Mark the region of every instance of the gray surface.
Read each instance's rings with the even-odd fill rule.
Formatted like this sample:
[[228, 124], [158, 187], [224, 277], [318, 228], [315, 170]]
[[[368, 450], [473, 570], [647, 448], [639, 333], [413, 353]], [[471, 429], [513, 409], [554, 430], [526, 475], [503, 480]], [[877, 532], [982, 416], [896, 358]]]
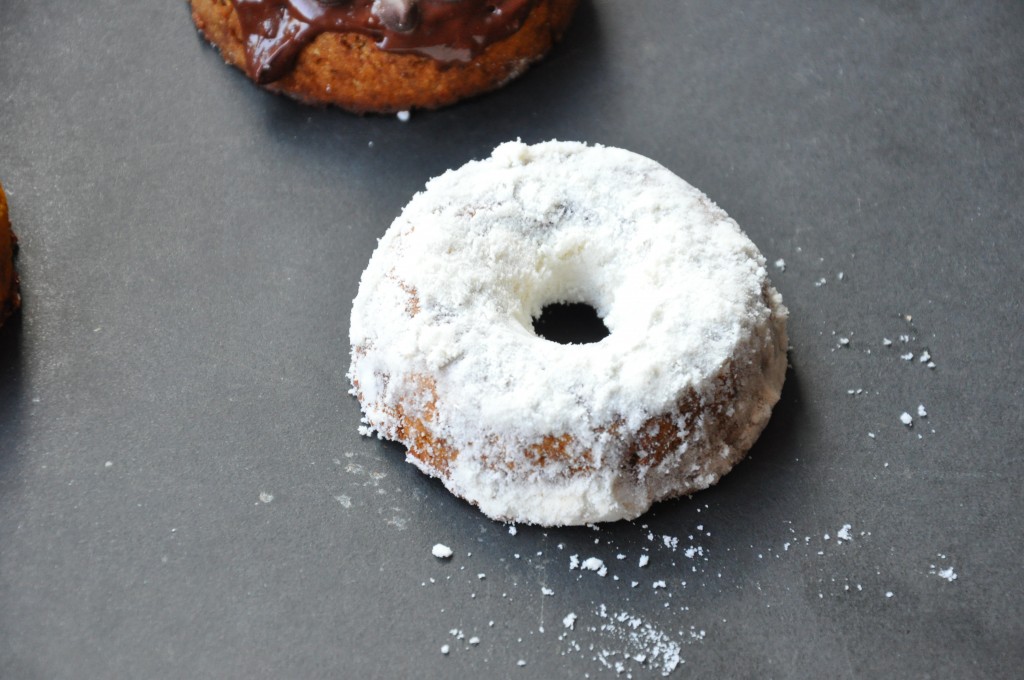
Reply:
[[[562, 47], [542, 66], [499, 93], [408, 122], [305, 108], [255, 89], [196, 37], [184, 2], [20, 2], [0, 6], [0, 171], [20, 240], [25, 312], [0, 333], [0, 678], [397, 677], [605, 677], [601, 656], [643, 676], [662, 667], [622, 657], [654, 650], [650, 643], [630, 646], [625, 625], [598, 613], [628, 612], [681, 646], [680, 677], [1016, 677], [1024, 661], [1021, 577], [1022, 230], [1024, 159], [1024, 6], [1019, 2], [706, 2], [598, 0], [585, 3]], [[556, 137], [622, 146], [653, 157], [701, 188], [736, 218], [770, 260], [787, 262], [772, 274], [791, 311], [792, 370], [777, 413], [749, 459], [712, 491], [661, 506], [640, 521], [588, 529], [507, 532], [402, 462], [401, 448], [357, 436], [358, 406], [346, 393], [348, 307], [375, 241], [425, 179], [518, 136], [529, 142]], [[608, 576], [568, 569], [570, 555], [601, 557], [611, 568]], [[898, 419], [920, 403], [929, 413], [909, 430]], [[450, 563], [430, 557], [439, 540], [457, 550]], [[854, 540], [837, 544], [835, 532], [848, 522]], [[937, 365], [931, 371], [916, 359], [926, 348]], [[954, 583], [929, 572], [952, 566]], [[561, 624], [569, 611], [579, 616], [572, 632]]]

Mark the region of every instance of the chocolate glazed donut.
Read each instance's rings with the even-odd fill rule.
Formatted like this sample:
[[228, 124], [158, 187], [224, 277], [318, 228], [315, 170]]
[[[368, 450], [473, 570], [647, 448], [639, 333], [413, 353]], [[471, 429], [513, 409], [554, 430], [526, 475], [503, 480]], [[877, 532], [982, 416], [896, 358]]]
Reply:
[[204, 36], [219, 49], [227, 62], [240, 68], [257, 84], [306, 102], [332, 104], [357, 112], [390, 112], [415, 108], [435, 108], [502, 86], [545, 55], [565, 31], [578, 0], [191, 0], [193, 19]]

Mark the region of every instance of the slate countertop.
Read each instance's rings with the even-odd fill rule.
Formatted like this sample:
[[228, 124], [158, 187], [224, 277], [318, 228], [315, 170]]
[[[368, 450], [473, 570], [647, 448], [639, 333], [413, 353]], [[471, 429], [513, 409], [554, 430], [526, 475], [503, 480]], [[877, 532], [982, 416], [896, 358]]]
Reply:
[[[0, 172], [19, 239], [24, 310], [0, 331], [0, 678], [469, 677], [675, 677], [1012, 678], [1024, 664], [1021, 570], [1024, 245], [1024, 7], [1018, 2], [838, 3], [585, 0], [566, 39], [544, 63], [499, 92], [407, 121], [305, 107], [256, 89], [195, 35], [185, 2], [19, 1], [0, 6]], [[713, 489], [656, 508], [634, 523], [552, 530], [495, 524], [402, 461], [402, 447], [358, 436], [359, 405], [347, 394], [348, 318], [360, 274], [383, 231], [427, 179], [518, 137], [530, 143], [555, 138], [619, 146], [652, 157], [701, 189], [733, 216], [764, 253], [791, 314], [791, 372], [772, 421], [748, 459]], [[602, 559], [608, 574], [569, 568], [573, 556]], [[450, 561], [431, 556], [435, 542], [454, 548]]]

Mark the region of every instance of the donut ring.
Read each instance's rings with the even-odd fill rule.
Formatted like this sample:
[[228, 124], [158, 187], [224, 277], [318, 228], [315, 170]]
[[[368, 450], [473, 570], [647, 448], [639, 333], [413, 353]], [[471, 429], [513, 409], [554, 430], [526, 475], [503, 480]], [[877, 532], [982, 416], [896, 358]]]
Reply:
[[[461, 0], [348, 0], [344, 2], [298, 0], [189, 0], [195, 25], [208, 41], [217, 47], [226, 62], [244, 71], [248, 77], [267, 89], [307, 103], [335, 105], [355, 113], [384, 113], [419, 108], [437, 108], [499, 88], [523, 73], [550, 51], [569, 25], [578, 0]], [[420, 17], [421, 21], [402, 25], [410, 17]]]
[[[707, 488], [732, 468], [755, 442], [779, 397], [786, 372], [786, 308], [768, 278], [763, 256], [733, 221], [707, 197], [654, 161], [621, 149], [553, 141], [532, 146], [517, 142], [501, 144], [490, 157], [432, 179], [385, 233], [362, 276], [351, 317], [351, 384], [365, 414], [363, 432], [404, 443], [408, 460], [495, 519], [552, 526], [636, 518], [657, 501]], [[546, 304], [581, 301], [594, 307], [611, 333], [601, 341], [584, 345], [561, 345], [538, 336], [531, 326]]]
[[2, 184], [0, 184], [0, 325], [19, 309], [21, 300], [19, 278], [14, 263], [14, 257], [17, 252], [18, 240], [11, 227], [6, 197]]

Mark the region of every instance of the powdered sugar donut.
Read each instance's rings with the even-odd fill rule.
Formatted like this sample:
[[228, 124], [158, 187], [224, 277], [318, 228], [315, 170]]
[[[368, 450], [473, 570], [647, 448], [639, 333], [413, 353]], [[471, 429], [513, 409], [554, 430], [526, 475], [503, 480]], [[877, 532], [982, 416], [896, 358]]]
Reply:
[[[350, 380], [363, 409], [365, 430], [405, 444], [409, 461], [494, 519], [550, 525], [570, 525], [637, 517], [658, 500], [685, 495], [713, 484], [746, 454], [767, 422], [781, 391], [786, 368], [786, 310], [768, 278], [764, 258], [736, 224], [703, 194], [654, 161], [624, 150], [561, 141], [530, 145], [513, 142], [500, 145], [490, 157], [432, 179], [386, 231], [363, 274], [352, 311]], [[559, 344], [537, 336], [532, 324], [546, 306], [562, 301], [591, 304], [610, 332], [593, 344]]]

